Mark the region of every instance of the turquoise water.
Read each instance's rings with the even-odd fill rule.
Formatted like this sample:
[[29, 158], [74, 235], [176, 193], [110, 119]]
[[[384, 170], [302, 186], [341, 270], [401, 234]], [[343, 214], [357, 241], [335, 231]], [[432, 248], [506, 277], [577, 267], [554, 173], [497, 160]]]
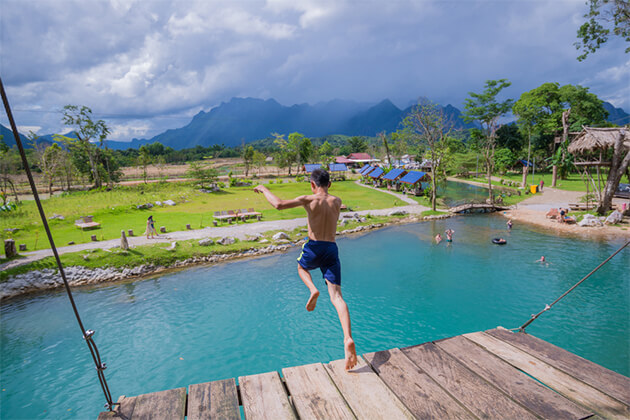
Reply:
[[484, 201], [488, 196], [488, 190], [482, 187], [461, 182], [447, 181], [444, 183], [440, 183], [437, 190], [439, 196], [443, 198], [444, 202], [447, 206], [452, 207], [466, 202], [479, 201]]
[[[192, 269], [147, 280], [75, 290], [75, 298], [86, 327], [97, 331], [95, 339], [108, 368], [105, 372], [115, 400], [120, 394], [134, 395], [230, 377], [279, 370], [283, 367], [343, 358], [341, 328], [318, 273], [314, 277], [323, 292], [315, 312], [307, 313], [304, 308], [308, 294], [295, 272], [298, 247], [285, 254]], [[621, 245], [621, 241], [609, 243], [554, 236], [516, 226], [509, 234], [505, 229], [505, 219], [499, 216], [468, 216], [433, 222], [393, 227], [360, 236], [339, 239], [342, 264], [343, 292], [350, 309], [357, 348], [360, 353], [405, 346], [498, 326], [517, 327], [570, 287]], [[95, 418], [105, 403], [94, 368], [64, 292], [55, 292], [10, 301], [0, 307], [1, 323], [0, 350], [1, 418]], [[630, 375], [630, 249], [624, 251], [528, 328], [528, 332], [625, 375]], [[433, 245], [431, 237], [449, 227], [455, 230], [454, 244]], [[489, 239], [500, 235], [509, 239], [506, 246], [492, 245]], [[533, 262], [544, 254], [552, 264], [545, 266]]]

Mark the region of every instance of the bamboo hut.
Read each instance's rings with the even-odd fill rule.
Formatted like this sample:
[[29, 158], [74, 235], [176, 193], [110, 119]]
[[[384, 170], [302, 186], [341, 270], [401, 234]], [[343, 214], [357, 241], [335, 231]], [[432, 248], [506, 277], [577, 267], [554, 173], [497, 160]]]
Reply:
[[[598, 212], [605, 211], [611, 206], [612, 195], [617, 188], [622, 175], [627, 170], [630, 150], [630, 131], [625, 127], [605, 128], [584, 127], [582, 132], [568, 145], [568, 152], [575, 156], [574, 163], [587, 186], [587, 198], [589, 193], [589, 188], [592, 187], [599, 203]], [[609, 168], [607, 180], [603, 181], [602, 168]], [[591, 174], [593, 167], [596, 174]], [[601, 188], [604, 181], [605, 187]]]

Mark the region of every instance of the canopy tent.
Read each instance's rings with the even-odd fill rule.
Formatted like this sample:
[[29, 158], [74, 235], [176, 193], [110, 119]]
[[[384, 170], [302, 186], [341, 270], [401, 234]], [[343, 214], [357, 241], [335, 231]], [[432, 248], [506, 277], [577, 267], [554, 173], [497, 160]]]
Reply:
[[533, 167], [533, 163], [523, 159], [519, 160], [519, 162], [524, 166]]
[[406, 171], [402, 169], [393, 169], [387, 173], [383, 178], [383, 180], [392, 181], [394, 181], [403, 176], [407, 174], [407, 171]]
[[414, 185], [421, 181], [426, 175], [428, 177], [427, 173], [423, 172], [415, 171], [410, 171], [404, 176], [400, 179], [400, 182], [405, 184]]
[[330, 172], [343, 172], [348, 170], [347, 166], [343, 163], [332, 163], [328, 165], [328, 167]]
[[306, 173], [310, 173], [314, 171], [315, 169], [319, 169], [322, 168], [321, 164], [305, 164], [304, 166], [304, 170]]
[[372, 171], [370, 172], [368, 176], [374, 179], [378, 179], [384, 174], [384, 170], [382, 168], [378, 167], [377, 167]]

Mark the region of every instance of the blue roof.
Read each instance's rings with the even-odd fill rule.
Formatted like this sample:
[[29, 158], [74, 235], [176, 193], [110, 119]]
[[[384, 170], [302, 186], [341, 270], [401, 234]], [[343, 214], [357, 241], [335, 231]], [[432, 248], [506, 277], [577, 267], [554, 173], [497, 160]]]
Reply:
[[305, 164], [304, 166], [305, 168], [305, 172], [310, 173], [317, 169], [321, 168], [321, 164]]
[[328, 165], [329, 167], [329, 171], [333, 172], [338, 171], [346, 171], [348, 170], [346, 165], [342, 163], [332, 163]]
[[533, 166], [532, 162], [528, 162], [527, 160], [520, 160], [520, 161], [523, 165], [524, 166], [533, 167]]
[[369, 174], [369, 173], [375, 169], [376, 168], [370, 165], [369, 167], [360, 172], [364, 176]]
[[402, 183], [414, 184], [421, 180], [426, 174], [425, 172], [413, 171], [411, 171], [405, 175], [400, 181]]
[[407, 172], [402, 169], [393, 169], [387, 173], [383, 178], [385, 180], [394, 180], [398, 177], [405, 172]]
[[369, 167], [371, 166], [369, 164], [365, 164], [362, 168], [357, 171], [360, 173], [361, 173]]
[[384, 172], [384, 170], [382, 168], [378, 167], [371, 171], [368, 176], [372, 178], [379, 178]]

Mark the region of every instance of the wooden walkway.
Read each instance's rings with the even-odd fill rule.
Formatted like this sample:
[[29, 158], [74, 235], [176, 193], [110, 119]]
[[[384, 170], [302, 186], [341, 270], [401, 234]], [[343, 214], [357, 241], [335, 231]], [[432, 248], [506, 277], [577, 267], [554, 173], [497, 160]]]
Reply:
[[510, 207], [493, 204], [479, 203], [468, 203], [449, 208], [449, 211], [453, 213], [461, 213], [482, 212], [486, 213], [487, 212], [501, 211], [510, 209]]
[[283, 378], [277, 371], [238, 378], [239, 385], [232, 379], [217, 381], [181, 388], [126, 398], [121, 396], [118, 412], [102, 412], [98, 419], [185, 419], [241, 419], [241, 405], [246, 419], [477, 419], [570, 419], [597, 418], [630, 419], [630, 379], [525, 333], [513, 333], [501, 328], [473, 333], [401, 349], [397, 348], [363, 355], [357, 367], [348, 373], [344, 371], [343, 360], [282, 369]]

